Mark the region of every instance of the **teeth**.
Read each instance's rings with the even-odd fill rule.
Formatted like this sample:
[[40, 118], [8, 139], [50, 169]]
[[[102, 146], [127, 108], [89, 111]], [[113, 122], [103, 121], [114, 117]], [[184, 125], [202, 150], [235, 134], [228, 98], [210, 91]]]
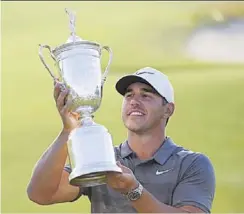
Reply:
[[142, 115], [142, 113], [138, 112], [133, 112], [129, 115]]

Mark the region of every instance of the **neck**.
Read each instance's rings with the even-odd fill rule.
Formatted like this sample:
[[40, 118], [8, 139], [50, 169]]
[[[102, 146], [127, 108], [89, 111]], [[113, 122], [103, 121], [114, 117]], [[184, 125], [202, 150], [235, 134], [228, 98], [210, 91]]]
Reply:
[[164, 141], [166, 136], [165, 133], [165, 128], [160, 127], [160, 128], [152, 130], [149, 131], [142, 134], [140, 134], [130, 131], [128, 133], [128, 143], [130, 147], [137, 155], [139, 159], [143, 160], [151, 158], [162, 144]]

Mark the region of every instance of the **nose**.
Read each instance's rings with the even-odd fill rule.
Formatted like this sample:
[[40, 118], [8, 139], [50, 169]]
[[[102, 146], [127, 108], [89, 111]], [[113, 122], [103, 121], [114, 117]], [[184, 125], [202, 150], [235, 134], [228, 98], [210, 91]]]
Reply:
[[133, 96], [133, 97], [130, 101], [130, 105], [135, 106], [139, 105], [140, 103], [139, 98], [137, 96]]

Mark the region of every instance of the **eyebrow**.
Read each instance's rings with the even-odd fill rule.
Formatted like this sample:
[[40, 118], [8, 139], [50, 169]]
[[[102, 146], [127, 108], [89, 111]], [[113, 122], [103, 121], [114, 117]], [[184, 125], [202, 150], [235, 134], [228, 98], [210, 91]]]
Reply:
[[[158, 94], [158, 93], [155, 89], [151, 88], [142, 88], [140, 89], [144, 92], [146, 92], [154, 94]], [[127, 88], [125, 92], [125, 94], [133, 91], [134, 90], [130, 89]]]

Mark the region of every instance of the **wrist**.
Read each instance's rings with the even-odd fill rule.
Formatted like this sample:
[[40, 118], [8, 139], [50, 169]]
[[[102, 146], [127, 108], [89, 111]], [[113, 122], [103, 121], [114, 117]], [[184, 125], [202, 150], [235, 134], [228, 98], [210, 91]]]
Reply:
[[139, 186], [139, 182], [137, 180], [133, 180], [128, 186], [127, 184], [127, 187], [122, 190], [121, 193], [125, 195], [129, 192], [135, 189]]
[[134, 181], [131, 185], [127, 192], [131, 191], [137, 188], [138, 188], [138, 187], [140, 183], [136, 180], [134, 180]]
[[142, 195], [143, 191], [143, 186], [138, 182], [136, 187], [130, 190], [125, 194], [124, 194], [126, 198], [130, 201], [135, 201], [139, 199]]
[[67, 129], [63, 128], [60, 133], [60, 134], [58, 135], [63, 136], [68, 138], [70, 135], [72, 131], [72, 130]]
[[55, 144], [64, 145], [68, 142], [70, 134], [70, 131], [64, 130], [62, 129], [59, 133], [54, 142]]
[[68, 128], [63, 127], [60, 133], [60, 134], [65, 135], [71, 135], [69, 134], [73, 131], [70, 129], [66, 129]]

